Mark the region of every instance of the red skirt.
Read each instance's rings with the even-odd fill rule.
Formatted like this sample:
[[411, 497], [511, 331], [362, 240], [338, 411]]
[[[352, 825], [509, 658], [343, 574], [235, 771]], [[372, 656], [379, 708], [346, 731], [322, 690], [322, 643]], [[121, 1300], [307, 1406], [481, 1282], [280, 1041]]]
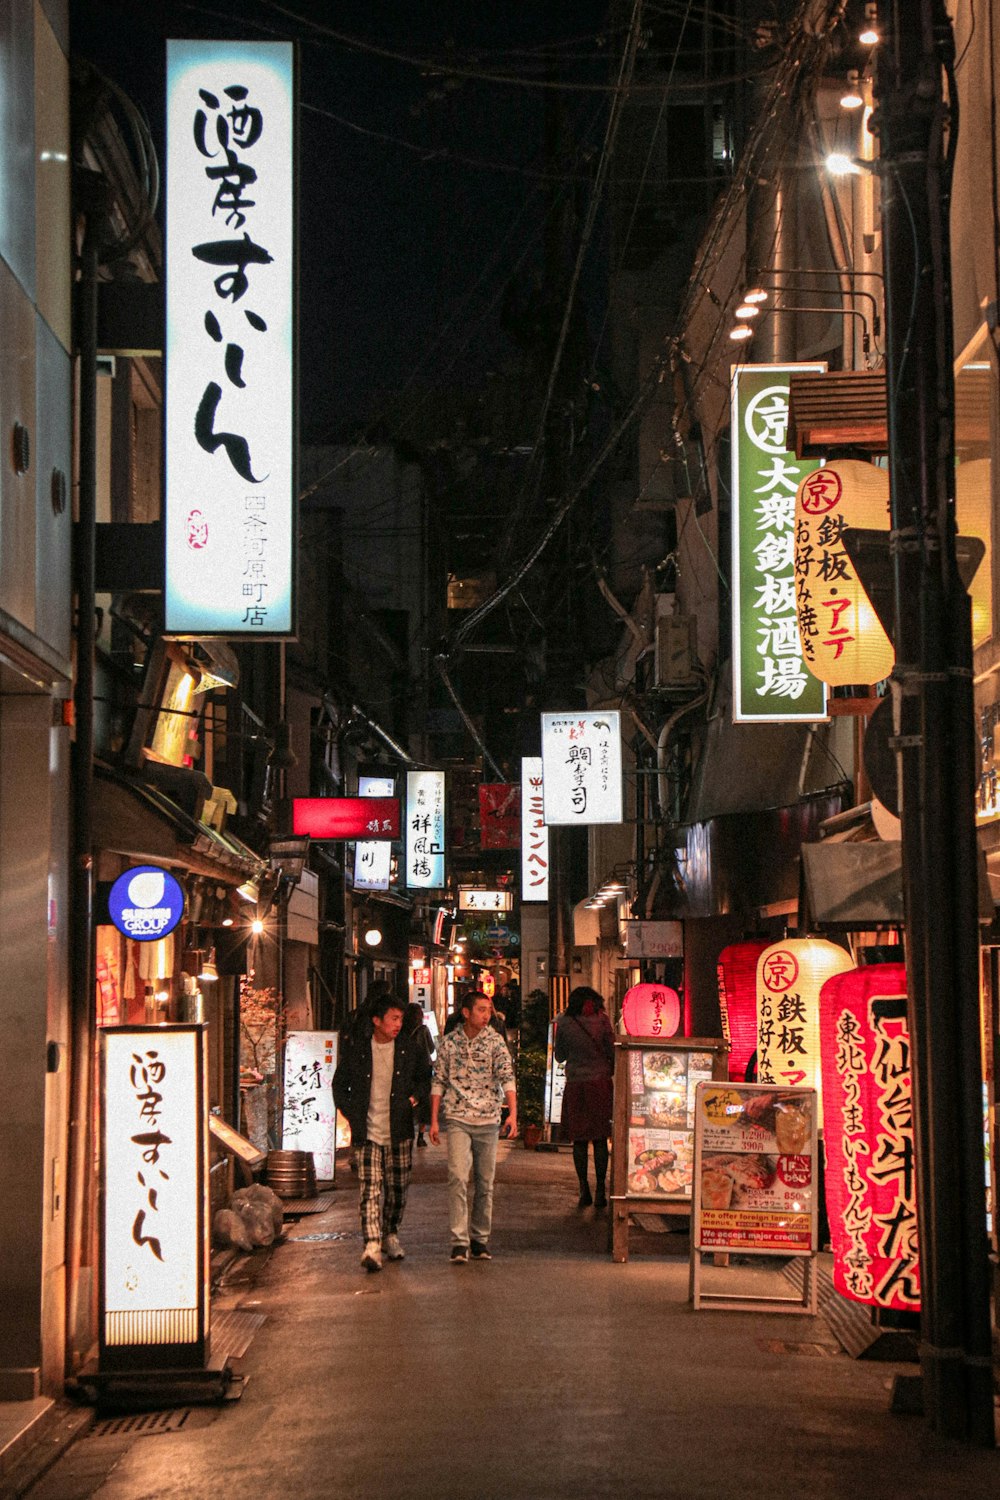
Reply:
[[571, 1141], [606, 1139], [611, 1133], [612, 1099], [612, 1077], [606, 1077], [593, 1080], [566, 1083], [562, 1108], [562, 1137]]

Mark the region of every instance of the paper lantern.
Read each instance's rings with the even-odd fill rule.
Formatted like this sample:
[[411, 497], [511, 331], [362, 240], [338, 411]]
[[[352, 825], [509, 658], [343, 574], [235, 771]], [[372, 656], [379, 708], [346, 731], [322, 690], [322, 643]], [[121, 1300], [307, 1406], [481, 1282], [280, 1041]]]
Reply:
[[911, 1066], [906, 1004], [906, 973], [902, 964], [885, 964], [853, 969], [825, 982], [820, 998], [825, 1111], [826, 1197], [834, 1258], [835, 1288], [849, 1299], [881, 1307], [914, 1310], [920, 1307], [916, 1190], [912, 1121]]
[[680, 1021], [680, 1000], [676, 991], [664, 985], [652, 983], [642, 983], [629, 989], [624, 997], [622, 1015], [625, 1031], [629, 1036], [667, 1038], [676, 1034]]
[[985, 546], [985, 553], [969, 587], [972, 604], [972, 626], [973, 646], [977, 646], [992, 637], [992, 586], [991, 460], [984, 458], [963, 463], [958, 467], [956, 479], [956, 520], [960, 535], [980, 538]]
[[731, 944], [720, 952], [717, 962], [718, 988], [723, 1036], [729, 1044], [729, 1078], [733, 1081], [744, 1082], [748, 1064], [757, 1046], [757, 1016], [756, 977], [758, 960], [769, 945], [762, 941]]
[[789, 939], [770, 945], [759, 957], [757, 972], [757, 1018], [758, 1082], [784, 1086], [804, 1086], [818, 1089], [822, 1122], [819, 1013], [819, 995], [823, 984], [831, 977], [854, 966], [850, 955], [842, 948], [824, 939]]
[[851, 527], [889, 530], [889, 474], [875, 466], [854, 460], [842, 460], [816, 470], [804, 478], [796, 491], [794, 561], [796, 606], [799, 638], [803, 657], [812, 674], [829, 685], [870, 685], [887, 678], [894, 664], [894, 651], [843, 545], [843, 533]]

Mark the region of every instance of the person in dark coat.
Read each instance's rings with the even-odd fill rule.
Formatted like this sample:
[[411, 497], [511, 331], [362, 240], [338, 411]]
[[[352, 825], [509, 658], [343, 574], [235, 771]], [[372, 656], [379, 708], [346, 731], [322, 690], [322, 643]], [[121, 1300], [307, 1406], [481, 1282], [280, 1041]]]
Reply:
[[[562, 1113], [563, 1132], [572, 1141], [573, 1157], [580, 1188], [579, 1207], [606, 1208], [606, 1182], [609, 1154], [608, 1142], [611, 1131], [614, 1036], [601, 994], [587, 986], [578, 986], [571, 992], [566, 1010], [556, 1021], [554, 1045], [555, 1059], [565, 1064], [566, 1080]], [[596, 1183], [593, 1198], [588, 1183], [588, 1145], [592, 1141]]]
[[[413, 1038], [418, 1046], [424, 1048], [427, 1056], [429, 1069], [433, 1060], [435, 1051], [434, 1041], [424, 1019], [424, 1011], [420, 1003], [410, 1002], [406, 1008], [403, 1030], [406, 1035]], [[427, 1143], [424, 1133], [430, 1122], [430, 1082], [420, 1095], [415, 1110], [415, 1118], [417, 1130], [416, 1145], [420, 1148], [426, 1147]]]
[[356, 1024], [343, 1040], [340, 1058], [333, 1080], [333, 1095], [338, 1109], [347, 1117], [357, 1152], [362, 1232], [365, 1243], [361, 1264], [370, 1272], [381, 1270], [383, 1250], [389, 1260], [402, 1260], [404, 1253], [398, 1233], [403, 1214], [412, 1163], [415, 1105], [430, 1085], [430, 1065], [426, 1050], [415, 1037], [402, 1035], [404, 1004], [391, 993], [375, 998], [368, 1018]]

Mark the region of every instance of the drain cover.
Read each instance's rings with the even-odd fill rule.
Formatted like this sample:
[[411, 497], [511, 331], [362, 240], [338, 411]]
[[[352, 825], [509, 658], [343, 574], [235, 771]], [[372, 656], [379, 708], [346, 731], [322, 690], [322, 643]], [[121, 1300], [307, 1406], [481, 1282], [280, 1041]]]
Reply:
[[102, 1437], [116, 1435], [127, 1435], [138, 1437], [176, 1431], [183, 1428], [192, 1414], [190, 1406], [160, 1411], [138, 1413], [96, 1420], [91, 1429], [90, 1437]]
[[344, 1241], [353, 1238], [353, 1234], [348, 1232], [338, 1232], [320, 1232], [290, 1236], [288, 1236], [288, 1243]]
[[836, 1346], [818, 1342], [802, 1341], [791, 1341], [772, 1338], [756, 1340], [758, 1347], [765, 1352], [776, 1354], [787, 1354], [819, 1357], [836, 1356], [839, 1352]]

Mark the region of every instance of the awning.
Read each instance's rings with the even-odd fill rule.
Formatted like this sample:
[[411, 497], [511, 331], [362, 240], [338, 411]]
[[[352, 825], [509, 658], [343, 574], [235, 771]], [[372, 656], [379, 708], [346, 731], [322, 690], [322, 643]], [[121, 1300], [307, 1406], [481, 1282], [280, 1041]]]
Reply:
[[94, 780], [94, 847], [135, 859], [174, 864], [233, 886], [261, 876], [268, 869], [267, 862], [239, 840], [215, 830], [186, 813], [160, 791], [141, 782], [131, 780], [108, 766], [96, 765]]
[[886, 384], [885, 371], [848, 371], [792, 374], [789, 383], [789, 404], [786, 443], [797, 457], [830, 457], [836, 450], [848, 448], [873, 454], [886, 452], [888, 447]]
[[[904, 918], [901, 842], [875, 840], [846, 842], [825, 841], [803, 845], [801, 851], [810, 919], [819, 926], [846, 928], [902, 925]], [[994, 906], [984, 856], [979, 852], [979, 920], [985, 923], [994, 919]]]

